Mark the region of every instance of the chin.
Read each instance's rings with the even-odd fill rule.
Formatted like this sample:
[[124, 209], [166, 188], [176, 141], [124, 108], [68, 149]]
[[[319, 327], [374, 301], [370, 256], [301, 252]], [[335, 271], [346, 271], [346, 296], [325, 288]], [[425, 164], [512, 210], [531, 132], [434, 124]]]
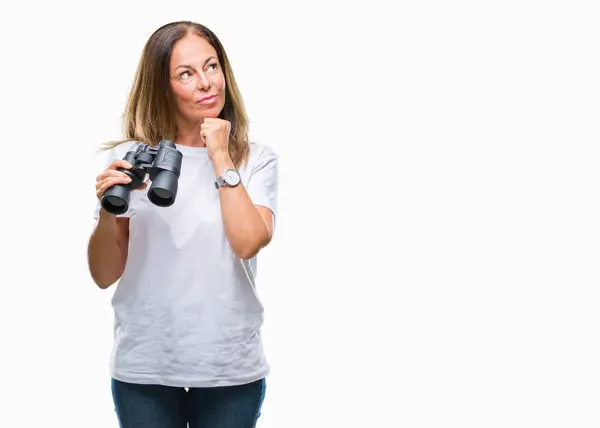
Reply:
[[195, 112], [195, 116], [200, 119], [207, 118], [218, 118], [222, 110], [222, 107], [218, 106], [214, 107]]
[[221, 112], [217, 110], [213, 111], [212, 110], [204, 113], [201, 117], [204, 118], [218, 118], [220, 113]]

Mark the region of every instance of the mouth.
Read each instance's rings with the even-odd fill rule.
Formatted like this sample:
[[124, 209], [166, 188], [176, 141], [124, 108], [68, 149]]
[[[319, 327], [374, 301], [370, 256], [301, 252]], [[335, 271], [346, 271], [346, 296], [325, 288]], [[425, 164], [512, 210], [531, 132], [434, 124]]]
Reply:
[[216, 95], [211, 95], [213, 96], [209, 96], [202, 98], [201, 99], [197, 101], [197, 103], [202, 104], [209, 104], [215, 101], [217, 97]]

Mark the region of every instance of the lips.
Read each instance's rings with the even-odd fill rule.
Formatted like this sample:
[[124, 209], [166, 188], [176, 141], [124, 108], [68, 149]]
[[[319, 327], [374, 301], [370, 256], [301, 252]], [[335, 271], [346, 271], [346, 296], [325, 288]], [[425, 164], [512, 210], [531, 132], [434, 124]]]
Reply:
[[213, 96], [208, 96], [201, 99], [196, 102], [200, 103], [203, 103], [213, 101], [216, 97], [216, 95], [211, 95]]

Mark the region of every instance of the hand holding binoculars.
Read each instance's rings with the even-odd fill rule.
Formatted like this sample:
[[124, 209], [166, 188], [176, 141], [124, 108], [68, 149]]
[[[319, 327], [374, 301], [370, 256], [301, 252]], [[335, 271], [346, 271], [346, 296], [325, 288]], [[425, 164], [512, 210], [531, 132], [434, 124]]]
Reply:
[[174, 204], [176, 197], [183, 156], [172, 141], [162, 139], [156, 148], [146, 144], [141, 144], [134, 150], [127, 152], [123, 159], [132, 165], [131, 169], [118, 168], [118, 170], [131, 177], [131, 182], [124, 184], [115, 184], [105, 191], [100, 202], [103, 209], [110, 213], [117, 215], [125, 213], [129, 207], [131, 191], [141, 187], [147, 174], [151, 182], [147, 195], [149, 200], [155, 205], [162, 207], [167, 207]]

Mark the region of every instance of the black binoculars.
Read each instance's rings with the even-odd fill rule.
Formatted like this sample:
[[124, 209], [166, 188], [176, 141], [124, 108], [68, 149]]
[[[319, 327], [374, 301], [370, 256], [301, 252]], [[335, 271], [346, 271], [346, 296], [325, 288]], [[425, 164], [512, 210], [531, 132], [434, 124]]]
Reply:
[[146, 144], [141, 144], [134, 150], [127, 152], [123, 159], [132, 165], [131, 169], [118, 168], [118, 170], [131, 177], [131, 182], [127, 184], [116, 184], [106, 190], [100, 202], [103, 209], [110, 213], [117, 215], [125, 213], [129, 207], [131, 191], [141, 187], [147, 174], [152, 182], [147, 194], [149, 200], [154, 204], [161, 207], [167, 207], [174, 204], [176, 197], [183, 156], [172, 141], [162, 139], [156, 148]]

